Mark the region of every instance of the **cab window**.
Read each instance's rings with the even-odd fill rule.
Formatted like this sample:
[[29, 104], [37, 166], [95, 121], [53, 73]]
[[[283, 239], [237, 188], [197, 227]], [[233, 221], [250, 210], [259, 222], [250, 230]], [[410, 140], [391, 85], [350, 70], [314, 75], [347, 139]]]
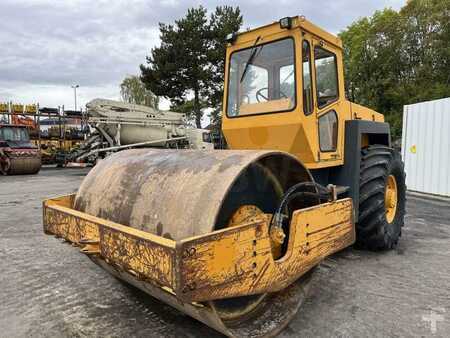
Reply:
[[310, 54], [310, 45], [308, 41], [304, 40], [302, 46], [302, 59], [303, 81], [303, 110], [305, 115], [311, 114], [313, 110], [313, 102], [312, 79], [311, 69]]
[[288, 111], [293, 110], [296, 104], [295, 62], [294, 41], [291, 37], [285, 39], [256, 45], [256, 46], [233, 52], [230, 58], [227, 94], [227, 104], [226, 111], [228, 116], [231, 117]]
[[279, 78], [279, 83], [280, 93], [284, 94], [286, 96], [295, 100], [295, 78], [294, 74], [295, 70], [293, 63], [285, 66], [281, 66], [279, 70], [280, 77]]
[[0, 140], [7, 141], [28, 141], [29, 137], [26, 129], [24, 128], [4, 127], [0, 129]]
[[[267, 92], [269, 84], [268, 70], [262, 67], [254, 65], [248, 65], [248, 71], [251, 76], [245, 76], [242, 83], [243, 88], [245, 88], [245, 94], [242, 98], [242, 102], [246, 104], [250, 104], [257, 103], [259, 98], [263, 98], [267, 100]], [[257, 91], [261, 88], [265, 89], [259, 92]]]
[[320, 150], [324, 152], [331, 151], [335, 151], [337, 146], [338, 126], [338, 120], [336, 112], [332, 109], [331, 111], [319, 117], [319, 136]]
[[338, 99], [338, 89], [337, 66], [336, 58], [335, 54], [319, 46], [315, 46], [314, 51], [315, 68], [317, 89], [317, 102], [319, 109]]

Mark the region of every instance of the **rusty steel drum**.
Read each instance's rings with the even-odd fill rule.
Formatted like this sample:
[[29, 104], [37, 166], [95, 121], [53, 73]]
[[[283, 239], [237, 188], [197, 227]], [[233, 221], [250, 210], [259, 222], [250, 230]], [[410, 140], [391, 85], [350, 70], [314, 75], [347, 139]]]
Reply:
[[8, 159], [8, 167], [6, 173], [8, 175], [21, 175], [36, 174], [40, 171], [41, 167], [41, 160], [40, 156], [36, 156], [32, 157], [12, 157]]
[[[135, 149], [116, 153], [99, 162], [84, 179], [75, 198], [74, 208], [79, 211], [171, 239], [180, 240], [226, 227], [232, 216], [241, 206], [254, 205], [265, 213], [274, 213], [285, 191], [298, 182], [312, 181], [310, 173], [297, 159], [286, 153], [274, 151], [228, 150], [213, 151], [141, 149]], [[174, 306], [229, 336], [272, 336], [279, 332], [296, 313], [305, 296], [311, 276], [311, 271], [283, 291], [273, 294], [241, 297], [207, 302], [201, 312], [191, 310], [187, 307]], [[140, 281], [134, 280], [119, 273], [120, 277], [145, 291], [148, 287]], [[113, 274], [118, 274], [114, 269], [99, 263]], [[164, 301], [165, 297], [161, 294], [156, 297]]]

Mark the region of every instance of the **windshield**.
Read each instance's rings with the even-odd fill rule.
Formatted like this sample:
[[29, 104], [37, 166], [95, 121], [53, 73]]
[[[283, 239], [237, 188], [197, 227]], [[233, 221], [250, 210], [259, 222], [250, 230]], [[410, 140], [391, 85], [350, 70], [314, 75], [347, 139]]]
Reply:
[[0, 139], [4, 141], [28, 141], [29, 137], [26, 128], [25, 128], [4, 127], [0, 128]]
[[230, 60], [228, 87], [227, 114], [230, 117], [292, 110], [295, 106], [295, 76], [294, 53], [294, 44], [293, 39], [288, 38], [283, 40], [260, 45], [233, 53]]

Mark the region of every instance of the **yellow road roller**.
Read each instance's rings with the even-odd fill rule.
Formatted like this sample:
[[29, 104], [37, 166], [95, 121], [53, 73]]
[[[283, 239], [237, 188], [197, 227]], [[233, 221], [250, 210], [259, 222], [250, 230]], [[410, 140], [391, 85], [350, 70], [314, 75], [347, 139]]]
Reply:
[[43, 223], [45, 233], [61, 237], [77, 246], [96, 263], [112, 274], [228, 336], [245, 337], [274, 336], [291, 320], [305, 298], [316, 267], [326, 257], [355, 243], [362, 248], [381, 250], [393, 248], [400, 238], [405, 210], [405, 188], [403, 164], [398, 154], [390, 146], [390, 131], [381, 114], [345, 100], [341, 40], [300, 17], [288, 17], [269, 25], [239, 34], [230, 34], [227, 39], [226, 67], [222, 127], [228, 149], [206, 150], [135, 149], [116, 153], [99, 162], [84, 179], [77, 193], [44, 201]]

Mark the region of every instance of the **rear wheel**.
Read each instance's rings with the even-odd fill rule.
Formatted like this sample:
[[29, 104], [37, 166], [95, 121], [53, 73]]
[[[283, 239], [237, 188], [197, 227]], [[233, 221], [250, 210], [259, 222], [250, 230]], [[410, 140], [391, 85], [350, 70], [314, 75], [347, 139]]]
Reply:
[[404, 223], [405, 207], [405, 195], [406, 191], [404, 167], [399, 153], [391, 148], [381, 145], [372, 145], [363, 149], [361, 155], [360, 180], [359, 213], [358, 223], [356, 227], [357, 235], [357, 245], [364, 248], [375, 250], [391, 249], [396, 246], [401, 235], [401, 229]]

